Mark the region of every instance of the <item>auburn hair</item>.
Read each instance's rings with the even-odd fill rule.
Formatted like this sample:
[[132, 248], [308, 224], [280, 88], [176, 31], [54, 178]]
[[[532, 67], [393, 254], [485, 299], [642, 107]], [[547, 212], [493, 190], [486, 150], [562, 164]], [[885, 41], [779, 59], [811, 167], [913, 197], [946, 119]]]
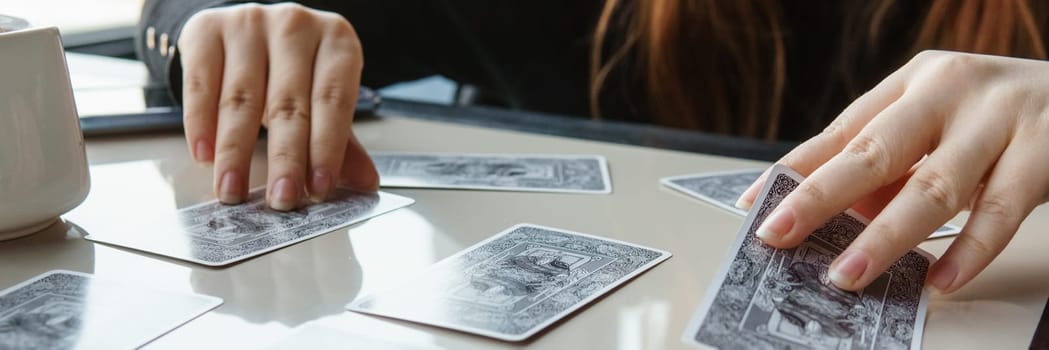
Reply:
[[[594, 33], [594, 43], [590, 57], [590, 108], [595, 119], [601, 116], [599, 97], [613, 69], [632, 61], [634, 72], [643, 76], [651, 120], [660, 125], [772, 140], [778, 136], [786, 77], [787, 60], [778, 0], [606, 0]], [[926, 49], [939, 49], [1042, 59], [1047, 57], [1040, 29], [1046, 26], [1047, 6], [1027, 0], [930, 0], [910, 44], [910, 55]], [[841, 47], [843, 59], [853, 59], [870, 51], [882, 41], [883, 28], [897, 0], [857, 2], [844, 17], [843, 33], [852, 37]], [[624, 33], [618, 42], [609, 44], [609, 33], [614, 29]], [[871, 86], [857, 86], [849, 95], [854, 98]], [[860, 67], [844, 70], [843, 75], [856, 74]], [[843, 81], [856, 80], [849, 76], [842, 76]]]

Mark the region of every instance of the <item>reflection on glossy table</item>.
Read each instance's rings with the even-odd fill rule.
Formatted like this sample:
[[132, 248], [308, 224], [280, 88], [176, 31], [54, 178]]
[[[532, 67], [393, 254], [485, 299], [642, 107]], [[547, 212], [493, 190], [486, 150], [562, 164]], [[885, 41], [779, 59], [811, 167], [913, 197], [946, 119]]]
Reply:
[[[281, 342], [301, 325], [322, 327], [325, 338], [374, 344], [376, 338], [395, 346], [419, 348], [520, 348], [654, 349], [685, 348], [680, 336], [732, 242], [742, 218], [663, 188], [657, 180], [663, 176], [764, 166], [758, 162], [457, 125], [389, 116], [359, 123], [355, 128], [362, 142], [373, 151], [415, 151], [602, 154], [608, 157], [615, 192], [610, 195], [590, 195], [410, 189], [388, 190], [417, 199], [416, 205], [231, 266], [216, 269], [86, 241], [74, 226], [58, 225], [29, 238], [0, 243], [0, 289], [49, 270], [68, 269], [170, 290], [202, 293], [224, 298], [226, 304], [155, 341], [147, 348], [263, 348]], [[343, 306], [358, 296], [390, 286], [421, 271], [433, 263], [521, 221], [594, 234], [671, 251], [675, 256], [523, 344], [507, 343], [433, 327], [347, 312]], [[1027, 220], [1005, 252], [971, 284], [953, 295], [933, 296], [923, 344], [928, 348], [1024, 348], [1028, 345], [1049, 290], [1049, 270], [1044, 257], [1049, 248], [1049, 212], [1042, 206]], [[151, 224], [134, 220], [147, 212], [168, 211], [212, 199], [211, 169], [192, 162], [180, 134], [93, 139], [87, 143], [93, 186], [89, 201], [65, 218], [87, 231]], [[254, 157], [251, 185], [264, 185], [265, 155], [261, 146]], [[93, 222], [89, 217], [101, 211], [118, 212], [128, 220]], [[923, 243], [922, 247], [938, 256], [947, 248], [950, 238]]]

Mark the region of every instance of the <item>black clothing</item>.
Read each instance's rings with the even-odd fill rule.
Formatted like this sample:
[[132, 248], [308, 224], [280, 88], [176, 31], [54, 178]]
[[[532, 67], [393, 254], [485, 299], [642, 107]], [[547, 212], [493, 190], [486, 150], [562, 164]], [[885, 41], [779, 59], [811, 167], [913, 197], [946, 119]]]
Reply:
[[[584, 117], [590, 115], [588, 97], [589, 61], [593, 33], [604, 0], [532, 0], [528, 1], [470, 0], [445, 1], [441, 0], [305, 0], [299, 2], [309, 7], [340, 13], [352, 23], [362, 42], [365, 59], [362, 85], [377, 87], [436, 74], [481, 88], [487, 95], [499, 96], [508, 107]], [[927, 3], [906, 1], [896, 4], [885, 25], [884, 43], [856, 58], [841, 57], [841, 48], [852, 37], [844, 34], [845, 17], [865, 2], [828, 0], [815, 5], [805, 2], [782, 2], [782, 22], [786, 52], [787, 78], [778, 139], [798, 142], [817, 133], [860, 92], [869, 89], [907, 60], [909, 46], [914, 34]], [[603, 118], [636, 122], [650, 122], [643, 82], [629, 62], [613, 71], [599, 101]], [[147, 0], [143, 12], [138, 35], [145, 35], [147, 27], [155, 27], [155, 33], [169, 33], [172, 43], [176, 42], [181, 25], [197, 10], [231, 1], [201, 0]], [[140, 53], [154, 76], [169, 82], [176, 97], [181, 92], [178, 60], [143, 47], [145, 40], [139, 40]], [[857, 81], [843, 81], [841, 71], [850, 71]], [[609, 33], [612, 38], [622, 37], [622, 33]]]

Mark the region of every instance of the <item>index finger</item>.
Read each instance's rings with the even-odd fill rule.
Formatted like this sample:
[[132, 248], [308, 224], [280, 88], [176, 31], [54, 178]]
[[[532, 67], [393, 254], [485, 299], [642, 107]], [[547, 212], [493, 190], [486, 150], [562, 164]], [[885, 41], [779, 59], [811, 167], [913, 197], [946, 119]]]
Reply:
[[[852, 103], [827, 127], [819, 134], [807, 140], [791, 151], [777, 162], [788, 166], [803, 176], [807, 176], [842, 150], [855, 135], [878, 114], [901, 97], [905, 89], [903, 79], [905, 73], [901, 70], [888, 77], [874, 88], [858, 98]], [[736, 206], [742, 209], [749, 209], [768, 176], [768, 169], [752, 185], [745, 190], [738, 200]]]
[[777, 206], [757, 230], [757, 234], [765, 243], [782, 248], [794, 246], [834, 215], [849, 208], [861, 199], [882, 187], [891, 184], [906, 173], [930, 149], [931, 141], [938, 138], [940, 130], [928, 127], [927, 115], [934, 114], [918, 99], [905, 97], [880, 113], [883, 117], [873, 121], [868, 125], [838, 153], [809, 176]]
[[183, 121], [187, 143], [192, 157], [199, 162], [209, 162], [214, 160], [214, 147], [216, 140], [217, 117], [225, 55], [223, 47], [223, 41], [219, 29], [215, 24], [210, 13], [205, 10], [192, 17], [186, 24], [186, 29], [181, 35], [177, 44], [179, 48], [183, 87], [182, 96]]

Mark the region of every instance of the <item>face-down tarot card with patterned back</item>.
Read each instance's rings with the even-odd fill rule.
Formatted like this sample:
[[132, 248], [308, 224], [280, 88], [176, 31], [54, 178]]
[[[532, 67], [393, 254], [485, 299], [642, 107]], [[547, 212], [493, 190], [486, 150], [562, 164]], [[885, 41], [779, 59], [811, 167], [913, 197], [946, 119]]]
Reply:
[[238, 205], [225, 205], [215, 200], [181, 209], [173, 213], [149, 213], [157, 218], [147, 227], [128, 227], [120, 229], [92, 230], [86, 239], [166, 256], [209, 266], [223, 266], [292, 245], [406, 206], [415, 203], [412, 199], [384, 192], [370, 193], [360, 193], [341, 188], [336, 190], [327, 201], [320, 203], [304, 203], [296, 210], [284, 212], [269, 209], [265, 199], [265, 188], [258, 188], [251, 191], [248, 200]]
[[220, 305], [221, 299], [209, 296], [143, 288], [133, 285], [109, 281], [78, 272], [56, 270], [41, 275], [0, 292], [0, 349], [133, 349], [141, 346]]
[[370, 154], [380, 175], [381, 186], [388, 187], [489, 190], [510, 191], [609, 194], [612, 190], [606, 158], [595, 155], [533, 155], [511, 154], [457, 154], [384, 152]]
[[670, 253], [628, 243], [562, 230], [521, 223], [437, 263], [424, 273], [398, 287], [359, 298], [347, 306], [352, 311], [400, 319], [457, 330], [509, 341], [523, 341], [560, 319], [670, 257]]
[[763, 170], [759, 169], [741, 170], [692, 174], [667, 177], [660, 180], [663, 185], [690, 196], [701, 200], [733, 213], [744, 216], [748, 215], [746, 210], [735, 207], [735, 203], [751, 184], [759, 178]]
[[755, 234], [757, 228], [786, 195], [795, 189], [803, 179], [786, 166], [776, 164], [739, 232], [735, 242], [683, 336], [684, 342], [711, 348], [726, 349], [762, 348], [767, 349], [920, 349], [927, 306], [927, 291], [924, 287], [927, 272], [933, 260], [929, 254], [917, 249], [908, 252], [866, 288], [858, 292], [844, 291], [833, 286], [827, 275], [829, 265], [863, 230], [869, 222], [851, 210], [841, 213], [816, 230], [797, 247], [789, 249], [777, 249], [763, 243]]

